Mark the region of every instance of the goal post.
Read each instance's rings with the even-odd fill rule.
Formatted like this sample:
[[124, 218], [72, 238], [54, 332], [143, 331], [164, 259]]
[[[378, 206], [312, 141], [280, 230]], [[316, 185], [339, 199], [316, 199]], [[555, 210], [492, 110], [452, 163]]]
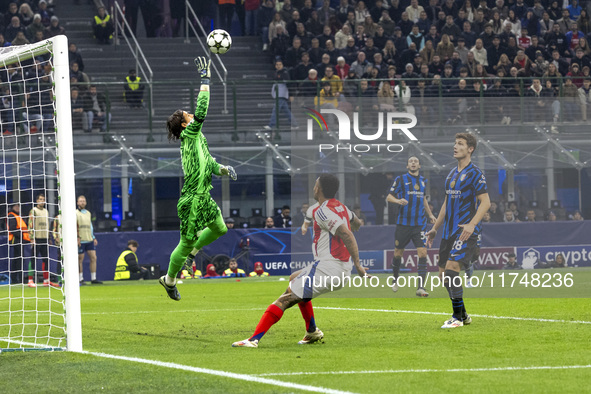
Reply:
[[[9, 278], [8, 283], [0, 281], [0, 352], [14, 350], [57, 350], [82, 351], [81, 319], [76, 228], [75, 178], [73, 160], [73, 145], [67, 36], [61, 35], [38, 43], [0, 49], [0, 69], [2, 80], [0, 111], [0, 139], [2, 146], [1, 169], [4, 182], [0, 186], [0, 201], [4, 206], [1, 211], [3, 235], [0, 239], [0, 273]], [[15, 206], [19, 206], [20, 216], [29, 227], [34, 223], [42, 223], [25, 236], [21, 226], [21, 240], [11, 234], [8, 222], [17, 223], [11, 213]], [[40, 193], [46, 197], [47, 223], [40, 219], [32, 222], [33, 208]], [[57, 232], [52, 231], [53, 222], [58, 225]]]

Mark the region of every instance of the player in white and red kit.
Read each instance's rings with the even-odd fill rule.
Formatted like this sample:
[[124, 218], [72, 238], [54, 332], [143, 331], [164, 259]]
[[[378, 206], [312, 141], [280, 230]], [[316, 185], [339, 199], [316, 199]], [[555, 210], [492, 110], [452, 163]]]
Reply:
[[314, 263], [291, 275], [289, 286], [285, 292], [267, 308], [251, 337], [242, 341], [234, 342], [232, 347], [258, 347], [258, 342], [271, 326], [279, 321], [286, 309], [298, 304], [306, 325], [306, 334], [299, 344], [308, 344], [316, 342], [323, 338], [323, 333], [316, 327], [311, 299], [330, 291], [337, 290], [333, 285], [337, 283], [336, 278], [341, 279], [337, 282], [342, 286], [345, 278], [351, 277], [351, 259], [361, 277], [366, 276], [365, 269], [360, 265], [358, 248], [356, 240], [351, 231], [359, 228], [361, 223], [357, 217], [343, 204], [334, 198], [339, 187], [339, 181], [336, 176], [329, 174], [323, 174], [316, 181], [314, 188], [314, 199], [318, 201], [318, 205], [313, 208], [313, 222], [314, 236], [313, 245]]

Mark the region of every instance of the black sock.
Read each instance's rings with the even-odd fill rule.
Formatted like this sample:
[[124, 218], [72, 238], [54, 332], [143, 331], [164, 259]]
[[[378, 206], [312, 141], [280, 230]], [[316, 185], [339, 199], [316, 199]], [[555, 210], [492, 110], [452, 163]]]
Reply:
[[393, 274], [394, 279], [397, 280], [399, 276], [399, 272], [401, 264], [402, 258], [400, 257], [394, 257], [393, 260], [392, 264]]
[[444, 281], [447, 281], [446, 286], [448, 289], [452, 303], [454, 317], [459, 320], [463, 320], [466, 315], [463, 299], [463, 289], [460, 281], [461, 279], [458, 272], [452, 270], [446, 269], [444, 273]]
[[424, 288], [425, 284], [426, 277], [427, 271], [427, 258], [425, 257], [421, 257], [418, 261], [418, 274], [420, 278], [418, 288]]

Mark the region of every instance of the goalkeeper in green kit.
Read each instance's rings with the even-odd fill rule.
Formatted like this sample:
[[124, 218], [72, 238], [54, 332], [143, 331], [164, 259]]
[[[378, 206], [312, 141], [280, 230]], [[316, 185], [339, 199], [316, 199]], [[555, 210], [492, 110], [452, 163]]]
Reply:
[[204, 57], [199, 57], [194, 60], [201, 76], [201, 85], [194, 116], [182, 110], [175, 111], [167, 120], [168, 139], [173, 141], [180, 140], [182, 144], [180, 148], [184, 178], [184, 183], [177, 206], [178, 214], [180, 221], [180, 242], [171, 254], [168, 272], [158, 280], [171, 299], [179, 301], [181, 297], [176, 286], [176, 276], [183, 266], [189, 253], [195, 255], [202, 248], [226, 233], [227, 229], [220, 210], [216, 203], [211, 197], [209, 192], [212, 188], [211, 181], [212, 174], [220, 176], [225, 175], [230, 176], [233, 180], [237, 179], [236, 173], [232, 167], [218, 164], [210, 154], [206, 138], [202, 132], [202, 126], [208, 110], [210, 94], [209, 89], [210, 67], [210, 60]]

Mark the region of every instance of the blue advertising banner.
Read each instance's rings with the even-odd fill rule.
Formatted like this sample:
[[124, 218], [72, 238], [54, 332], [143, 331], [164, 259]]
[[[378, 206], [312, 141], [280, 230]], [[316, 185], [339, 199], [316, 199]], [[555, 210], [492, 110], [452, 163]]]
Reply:
[[516, 248], [517, 261], [521, 264], [524, 269], [541, 268], [539, 263], [546, 263], [551, 261], [555, 261], [557, 255], [562, 254], [568, 267], [587, 267], [591, 266], [591, 245], [579, 245], [575, 246], [550, 246], [520, 247]]
[[[254, 262], [263, 262], [264, 270], [271, 275], [289, 275], [293, 272], [303, 268], [314, 262], [312, 253], [294, 253], [290, 254], [254, 254]], [[382, 269], [383, 263], [383, 251], [360, 251], [360, 262], [362, 266], [371, 270]], [[355, 268], [352, 273], [356, 273]]]

